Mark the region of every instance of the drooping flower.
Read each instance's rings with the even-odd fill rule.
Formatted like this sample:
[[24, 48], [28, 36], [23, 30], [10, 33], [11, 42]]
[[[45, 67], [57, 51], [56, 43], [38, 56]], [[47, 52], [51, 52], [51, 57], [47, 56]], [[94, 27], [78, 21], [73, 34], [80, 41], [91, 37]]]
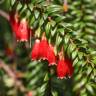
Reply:
[[20, 22], [20, 24], [18, 30], [20, 34], [20, 41], [28, 41], [29, 37], [28, 34], [29, 36], [28, 31], [28, 24], [26, 19], [24, 17]]
[[19, 40], [20, 40], [20, 33], [18, 29], [19, 27], [20, 22], [19, 19], [18, 12], [10, 12], [10, 22], [12, 29], [12, 30], [14, 33], [12, 34], [15, 34], [16, 39]]
[[39, 52], [40, 54], [40, 58], [44, 60], [47, 59], [47, 53], [49, 45], [47, 40], [46, 39], [42, 39], [44, 40], [41, 40], [40, 44], [40, 48]]
[[34, 45], [32, 49], [31, 56], [32, 60], [36, 60], [39, 59], [39, 54], [40, 48], [39, 50], [40, 46], [40, 40], [37, 39], [37, 41], [36, 39]]
[[68, 71], [68, 67], [64, 59], [62, 59], [58, 61], [57, 68], [57, 74], [58, 78], [63, 79], [65, 77], [66, 77]]
[[54, 65], [56, 65], [56, 56], [55, 55], [53, 46], [50, 44], [47, 50], [47, 56], [46, 56], [49, 63], [49, 66]]

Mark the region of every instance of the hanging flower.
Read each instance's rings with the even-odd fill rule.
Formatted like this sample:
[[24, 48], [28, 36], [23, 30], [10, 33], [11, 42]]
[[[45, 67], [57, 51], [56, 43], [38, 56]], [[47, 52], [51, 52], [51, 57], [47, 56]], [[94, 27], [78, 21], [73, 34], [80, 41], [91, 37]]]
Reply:
[[49, 45], [47, 40], [46, 39], [42, 39], [44, 40], [41, 40], [40, 45], [40, 50], [39, 48], [40, 54], [40, 58], [44, 60], [47, 59], [47, 53]]
[[55, 55], [53, 46], [50, 44], [47, 50], [47, 59], [49, 63], [49, 66], [54, 65], [56, 65], [56, 56]]
[[57, 72], [58, 78], [63, 79], [65, 77], [66, 77], [68, 71], [68, 67], [64, 59], [62, 59], [58, 61], [57, 68]]
[[37, 39], [35, 42], [35, 43], [32, 50], [31, 55], [32, 60], [36, 60], [39, 59], [39, 52], [40, 48], [39, 50], [40, 46], [39, 48], [40, 44], [40, 40]]
[[10, 22], [12, 29], [12, 30], [14, 33], [17, 40], [20, 40], [20, 32], [18, 31], [19, 25], [20, 24], [19, 17], [17, 12], [10, 12]]
[[72, 77], [74, 70], [73, 66], [72, 65], [72, 61], [70, 59], [66, 59], [66, 61], [65, 61], [68, 67], [68, 72], [67, 72], [69, 77]]
[[29, 38], [28, 33], [28, 24], [26, 19], [24, 17], [20, 22], [19, 29], [18, 30], [20, 34], [20, 41], [28, 41]]

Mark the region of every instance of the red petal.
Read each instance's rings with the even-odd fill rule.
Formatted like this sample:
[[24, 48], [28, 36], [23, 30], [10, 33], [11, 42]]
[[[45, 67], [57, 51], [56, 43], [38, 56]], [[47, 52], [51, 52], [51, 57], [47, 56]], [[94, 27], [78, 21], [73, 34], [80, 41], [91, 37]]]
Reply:
[[13, 12], [11, 13], [10, 14], [10, 22], [12, 29], [15, 34], [17, 40], [21, 39], [20, 38], [20, 34], [18, 30], [19, 24], [18, 18], [19, 19], [18, 17], [14, 18], [16, 17], [14, 16], [18, 14]]
[[20, 41], [28, 41], [28, 25], [26, 19], [25, 18], [21, 20], [20, 25], [18, 30], [20, 33]]
[[37, 39], [35, 42], [35, 43], [32, 50], [31, 55], [32, 60], [37, 60], [39, 57], [39, 52], [40, 40]]
[[47, 50], [47, 59], [49, 63], [49, 66], [54, 65], [56, 65], [56, 57], [54, 51], [54, 49], [52, 45], [50, 45]]
[[43, 59], [48, 59], [46, 58], [47, 56], [47, 51], [49, 50], [47, 50], [49, 46], [48, 42], [45, 38], [44, 40], [41, 40], [40, 45], [40, 57]]
[[58, 61], [57, 70], [57, 74], [60, 79], [64, 78], [67, 74], [68, 70], [68, 67], [63, 59]]

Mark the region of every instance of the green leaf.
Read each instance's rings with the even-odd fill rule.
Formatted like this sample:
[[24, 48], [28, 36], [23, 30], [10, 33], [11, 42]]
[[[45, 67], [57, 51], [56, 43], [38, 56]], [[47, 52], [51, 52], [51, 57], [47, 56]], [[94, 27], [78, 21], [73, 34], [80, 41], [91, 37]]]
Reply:
[[41, 32], [41, 28], [39, 27], [35, 32], [35, 37], [38, 37], [39, 39]]
[[46, 88], [47, 84], [48, 83], [45, 83], [41, 86], [40, 91], [41, 92], [43, 92], [43, 94]]
[[48, 81], [49, 80], [49, 76], [48, 72], [47, 72], [44, 78], [44, 81]]
[[28, 64], [28, 68], [30, 68], [35, 66], [39, 63], [37, 61], [33, 61]]
[[75, 85], [73, 89], [74, 91], [79, 89], [83, 86], [84, 86], [87, 81], [87, 78], [82, 78], [82, 80], [76, 84]]
[[53, 28], [56, 24], [57, 23], [53, 20], [51, 20], [50, 23]]
[[42, 17], [39, 22], [39, 26], [42, 26], [44, 23], [44, 19]]
[[91, 94], [95, 96], [93, 88], [90, 84], [86, 84], [86, 88]]
[[58, 96], [58, 93], [56, 91], [52, 91], [52, 96]]
[[57, 27], [55, 27], [52, 31], [51, 29], [51, 34], [52, 36], [56, 35], [57, 29]]
[[62, 6], [57, 5], [53, 5], [53, 4], [49, 6], [48, 5], [47, 12], [48, 10], [48, 14], [57, 12], [61, 12], [62, 10]]
[[48, 22], [45, 28], [47, 38], [48, 36], [49, 38], [49, 34], [51, 31], [51, 26], [50, 22]]
[[58, 15], [59, 16], [55, 19], [56, 23], [57, 23], [64, 20], [66, 18], [64, 16]]
[[57, 34], [56, 41], [56, 46], [59, 46], [62, 41], [62, 38], [58, 35]]
[[35, 17], [33, 17], [35, 16], [31, 17], [30, 21], [30, 25], [34, 25], [33, 24], [35, 21]]
[[40, 14], [41, 13], [37, 10], [35, 10], [34, 13], [35, 18], [38, 19], [38, 18]]
[[72, 52], [72, 59], [75, 59], [78, 53], [78, 50], [76, 50]]
[[64, 36], [64, 28], [61, 28], [57, 29], [57, 32], [61, 33], [59, 34], [63, 36]]
[[79, 60], [78, 61], [78, 57], [74, 59], [76, 60], [73, 61], [73, 66], [75, 66]]
[[76, 48], [76, 45], [74, 44], [70, 44], [68, 50], [69, 48], [69, 50], [72, 54], [72, 50], [73, 52]]
[[70, 37], [70, 35], [65, 35], [64, 42], [65, 40], [65, 44], [68, 44]]

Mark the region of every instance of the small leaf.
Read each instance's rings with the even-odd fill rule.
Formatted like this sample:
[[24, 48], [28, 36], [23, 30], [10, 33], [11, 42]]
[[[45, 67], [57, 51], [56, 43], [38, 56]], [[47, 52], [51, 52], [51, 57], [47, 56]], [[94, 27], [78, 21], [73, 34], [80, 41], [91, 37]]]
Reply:
[[50, 30], [51, 32], [51, 27], [50, 22], [48, 22], [45, 28], [46, 34], [48, 38], [49, 35]]
[[54, 36], [55, 35], [57, 31], [57, 27], [56, 27], [52, 30], [51, 31], [51, 35]]
[[33, 61], [28, 64], [28, 68], [30, 68], [35, 66], [39, 63], [37, 61]]
[[78, 61], [78, 56], [73, 62], [73, 66], [75, 66], [76, 65]]
[[48, 81], [49, 80], [49, 76], [48, 72], [47, 72], [44, 78], [44, 81]]
[[56, 91], [52, 91], [52, 96], [58, 96], [58, 93]]
[[93, 95], [95, 95], [94, 92], [94, 91], [91, 85], [87, 84], [86, 85], [86, 89]]
[[66, 44], [68, 44], [70, 37], [70, 35], [65, 35], [65, 36], [64, 40]]
[[38, 12], [40, 11], [35, 10], [34, 13], [35, 18], [38, 19], [40, 13]]
[[72, 52], [72, 59], [75, 59], [78, 53], [78, 50], [76, 50]]
[[42, 17], [39, 22], [39, 26], [42, 26], [44, 22], [44, 19]]
[[41, 28], [39, 27], [35, 32], [35, 37], [38, 37], [39, 39], [41, 32]]
[[60, 35], [64, 36], [64, 28], [60, 28], [56, 31], [60, 33]]

